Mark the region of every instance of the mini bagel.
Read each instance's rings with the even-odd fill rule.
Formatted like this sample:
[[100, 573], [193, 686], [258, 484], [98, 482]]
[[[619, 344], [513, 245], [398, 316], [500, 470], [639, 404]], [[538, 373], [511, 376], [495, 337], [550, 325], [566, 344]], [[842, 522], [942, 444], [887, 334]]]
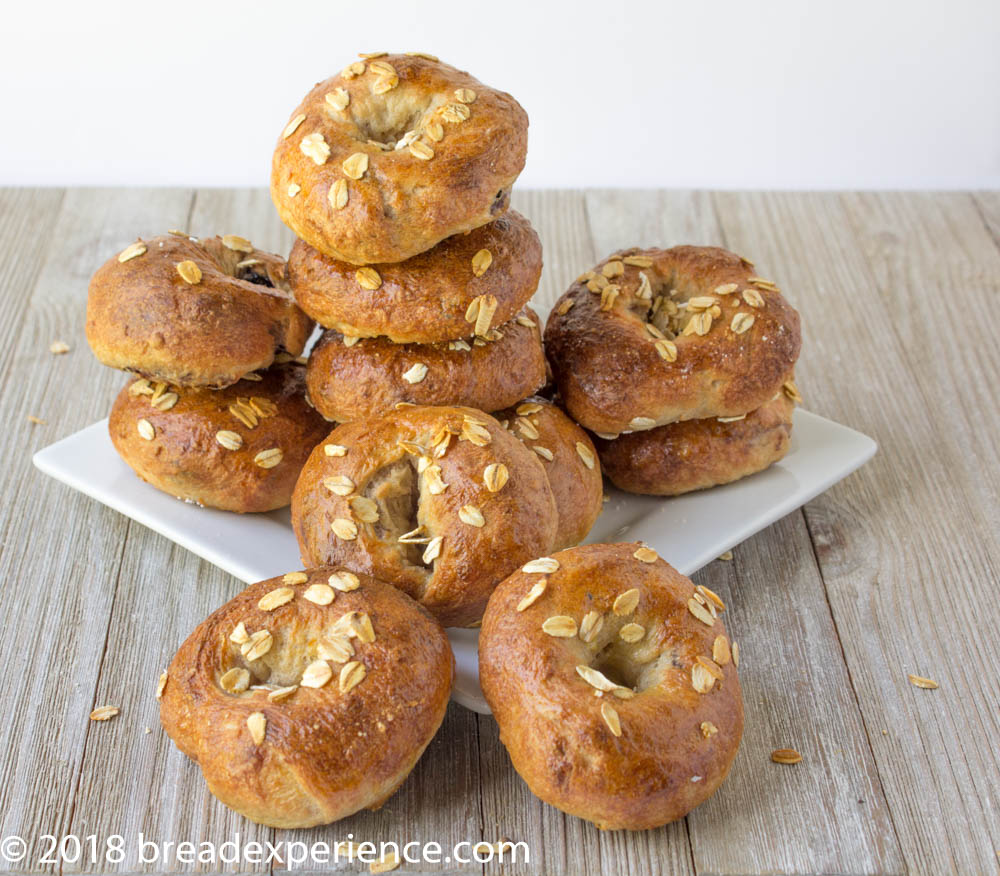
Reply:
[[329, 432], [329, 424], [305, 402], [304, 366], [293, 362], [276, 365], [261, 374], [253, 374], [223, 390], [175, 387], [141, 378], [132, 380], [118, 393], [107, 424], [114, 447], [140, 478], [170, 495], [205, 506], [239, 512], [264, 512], [288, 505], [299, 473], [312, 448]]
[[204, 386], [218, 388], [231, 385], [249, 372], [268, 367], [280, 350], [299, 356], [312, 329], [312, 322], [297, 306], [288, 290], [285, 262], [277, 256], [254, 249], [248, 240], [232, 235], [201, 240], [178, 233], [135, 242], [98, 269], [90, 283], [87, 309], [86, 334], [93, 352], [102, 363], [176, 386]]
[[400, 403], [427, 405], [462, 405], [488, 411], [507, 406], [540, 388], [546, 381], [545, 361], [537, 315], [528, 309], [511, 322], [489, 331], [488, 339], [459, 340], [436, 344], [396, 344], [384, 338], [349, 339], [334, 331], [325, 332], [311, 352], [306, 373], [310, 400], [324, 416], [340, 423], [384, 414]]
[[300, 239], [295, 243], [289, 258], [289, 283], [300, 306], [321, 325], [355, 337], [383, 336], [399, 343], [434, 343], [481, 334], [514, 318], [536, 290], [542, 268], [542, 250], [538, 236], [524, 217], [512, 210], [495, 221], [464, 234], [449, 237], [431, 249], [401, 263], [374, 265], [365, 269], [326, 256]]
[[406, 407], [385, 417], [340, 425], [313, 452], [302, 471], [292, 500], [292, 520], [305, 566], [334, 563], [372, 575], [396, 585], [424, 605], [443, 624], [456, 627], [477, 624], [495, 584], [521, 564], [551, 548], [558, 528], [554, 498], [541, 462], [493, 418], [475, 409], [459, 407]]
[[802, 343], [798, 315], [772, 283], [756, 276], [751, 263], [721, 248], [681, 246], [670, 249], [622, 250], [579, 277], [557, 303], [549, 317], [544, 338], [559, 394], [572, 417], [591, 431], [614, 435], [684, 420], [739, 416], [764, 405], [790, 377]]
[[515, 99], [430, 56], [380, 53], [352, 63], [339, 74], [317, 84], [293, 112], [277, 143], [272, 162], [271, 194], [282, 220], [302, 239], [325, 255], [357, 265], [403, 261], [429, 249], [446, 238], [492, 222], [508, 208], [510, 189], [525, 164], [528, 117]]
[[199, 764], [210, 791], [223, 803], [253, 821], [279, 828], [307, 827], [336, 821], [364, 808], [377, 809], [404, 781], [441, 724], [449, 698], [455, 666], [445, 632], [429, 614], [399, 590], [372, 578], [331, 567], [291, 573], [252, 585], [204, 620], [182, 644], [159, 684], [161, 724], [180, 750]]
[[672, 496], [731, 482], [765, 469], [786, 455], [790, 444], [794, 400], [799, 394], [790, 380], [770, 402], [740, 418], [690, 420], [624, 435], [612, 440], [594, 439], [604, 471], [615, 486], [630, 492], [651, 495]]
[[719, 597], [702, 587], [697, 588], [649, 549], [636, 544], [599, 544], [573, 548], [529, 564], [500, 583], [490, 600], [479, 637], [480, 682], [514, 766], [534, 794], [551, 805], [607, 829], [650, 829], [679, 819], [710, 796], [723, 781], [738, 750], [743, 724], [742, 696], [735, 666], [738, 655], [717, 615], [723, 607]]
[[574, 423], [552, 401], [534, 395], [511, 408], [497, 412], [493, 415], [528, 447], [540, 457], [554, 495], [558, 516], [558, 529], [553, 549], [558, 550], [578, 544], [587, 536], [603, 509], [603, 480], [596, 450], [586, 432]]

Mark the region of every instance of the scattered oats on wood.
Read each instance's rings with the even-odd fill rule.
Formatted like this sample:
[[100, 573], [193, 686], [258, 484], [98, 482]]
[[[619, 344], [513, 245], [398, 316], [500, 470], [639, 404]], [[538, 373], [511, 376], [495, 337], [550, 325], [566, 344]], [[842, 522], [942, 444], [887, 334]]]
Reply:
[[348, 185], [346, 179], [337, 179], [331, 186], [328, 192], [328, 202], [334, 210], [338, 210], [342, 209], [347, 205], [349, 198]]
[[298, 689], [298, 685], [291, 685], [279, 688], [270, 691], [267, 695], [268, 702], [276, 703], [281, 702], [289, 697]]
[[118, 254], [118, 262], [123, 263], [140, 256], [147, 252], [146, 244], [140, 240], [130, 245]]
[[364, 665], [357, 661], [351, 661], [344, 665], [339, 676], [339, 687], [340, 693], [345, 694], [351, 690], [364, 680], [366, 676], [366, 669]]
[[709, 610], [694, 598], [690, 598], [687, 603], [690, 613], [701, 622], [711, 627], [715, 620]]
[[90, 714], [90, 720], [99, 722], [109, 720], [120, 713], [120, 709], [114, 706], [106, 705], [94, 709]]
[[525, 595], [519, 602], [516, 607], [516, 611], [521, 612], [525, 610], [536, 602], [539, 597], [543, 594], [547, 586], [547, 579], [543, 578], [534, 583]]
[[49, 347], [50, 354], [61, 355], [70, 352], [70, 346], [65, 342], [61, 340], [56, 340], [51, 343]]
[[932, 679], [911, 674], [909, 674], [908, 679], [913, 686], [924, 689], [937, 689], [939, 686], [937, 682]]
[[162, 699], [168, 680], [168, 675], [167, 670], [161, 673], [158, 679], [155, 691], [155, 698], [158, 700]]
[[620, 616], [625, 616], [634, 612], [638, 605], [640, 598], [640, 591], [636, 588], [631, 588], [618, 595], [614, 601], [612, 608], [615, 615]]
[[718, 732], [718, 728], [712, 722], [706, 721], [701, 723], [700, 728], [703, 737], [707, 739], [714, 735]]
[[659, 556], [657, 552], [647, 546], [643, 545], [638, 548], [633, 554], [633, 557], [644, 563], [650, 564], [655, 563]]
[[422, 382], [428, 373], [428, 366], [423, 363], [416, 363], [401, 375], [409, 384], [416, 384]]
[[622, 736], [622, 731], [619, 714], [615, 708], [608, 702], [602, 702], [600, 709], [601, 715], [612, 734], [616, 737]]
[[330, 585], [337, 590], [344, 592], [349, 592], [360, 588], [360, 580], [358, 576], [351, 572], [347, 571], [339, 571], [330, 575], [328, 579]]
[[233, 694], [241, 693], [247, 690], [250, 686], [251, 677], [249, 671], [242, 667], [233, 667], [223, 674], [219, 679], [219, 684], [224, 691]]
[[771, 761], [781, 764], [795, 764], [801, 762], [802, 756], [799, 752], [794, 749], [788, 748], [773, 750], [771, 756]]
[[153, 424], [148, 420], [144, 418], [140, 418], [137, 422], [137, 433], [145, 440], [150, 441], [154, 439], [156, 433]]
[[578, 628], [575, 619], [569, 616], [561, 615], [556, 615], [548, 618], [541, 625], [542, 630], [547, 634], [554, 637], [571, 638], [577, 636]]
[[501, 463], [491, 463], [484, 468], [483, 477], [484, 484], [490, 492], [495, 493], [501, 490], [508, 481], [509, 477], [509, 471], [505, 464]]
[[294, 589], [288, 586], [273, 589], [263, 596], [258, 602], [258, 608], [263, 611], [271, 611], [291, 601], [295, 595]]
[[195, 285], [201, 282], [202, 276], [201, 270], [196, 263], [190, 260], [184, 260], [176, 265], [177, 272], [186, 283], [190, 285]]
[[342, 445], [332, 444], [326, 444], [324, 447], [324, 452], [327, 457], [344, 457], [347, 453], [347, 447]]
[[575, 446], [577, 453], [587, 468], [593, 470], [595, 466], [595, 458], [591, 449], [581, 441], [576, 441]]
[[309, 586], [303, 593], [303, 598], [317, 605], [323, 606], [331, 604], [335, 600], [336, 592], [329, 584], [316, 583]]
[[263, 743], [266, 735], [266, 727], [267, 723], [265, 715], [261, 712], [254, 712], [248, 716], [246, 723], [253, 743], [258, 746]]
[[441, 552], [443, 541], [443, 536], [435, 536], [428, 543], [422, 555], [422, 562], [428, 565], [438, 558]]
[[382, 280], [378, 272], [374, 269], [370, 267], [362, 267], [356, 271], [355, 278], [358, 284], [363, 288], [370, 291], [377, 290], [382, 284]]
[[732, 550], [727, 550], [720, 555], [717, 559], [724, 561], [732, 561], [734, 556]]
[[262, 629], [252, 634], [241, 646], [240, 650], [245, 659], [249, 661], [254, 661], [261, 658], [269, 652], [273, 644], [273, 635], [266, 629]]
[[299, 144], [300, 151], [309, 158], [317, 165], [324, 165], [329, 158], [331, 149], [320, 132], [313, 132], [303, 137]]
[[343, 111], [350, 104], [350, 93], [343, 87], [338, 87], [325, 95], [325, 101], [329, 108], [337, 112]]
[[298, 114], [287, 124], [282, 133], [282, 138], [287, 139], [292, 135], [306, 118], [306, 114]]
[[487, 249], [483, 248], [476, 252], [472, 258], [472, 269], [474, 276], [479, 277], [483, 275], [491, 266], [493, 259], [492, 253]]
[[369, 866], [371, 874], [378, 874], [392, 871], [396, 869], [400, 866], [400, 859], [398, 855], [392, 851], [380, 857], [378, 861], [372, 861]]
[[541, 557], [528, 562], [522, 567], [521, 571], [527, 573], [553, 573], [559, 569], [559, 562], [555, 558], [549, 557]]
[[739, 656], [740, 652], [738, 643], [735, 641], [731, 643], [731, 653], [732, 659], [734, 666], [738, 668], [740, 660]]
[[355, 490], [355, 484], [350, 477], [343, 475], [326, 476], [322, 481], [323, 486], [335, 494], [341, 496], [348, 496]]
[[315, 689], [321, 688], [333, 677], [333, 671], [330, 665], [324, 660], [315, 660], [308, 665], [305, 669], [300, 683], [302, 687], [314, 688]]
[[331, 529], [338, 538], [348, 541], [356, 539], [358, 532], [356, 524], [352, 521], [345, 518], [336, 518], [331, 524]]
[[228, 430], [220, 430], [216, 435], [216, 442], [226, 449], [233, 451], [239, 450], [243, 444], [243, 439], [238, 433]]
[[485, 519], [480, 509], [472, 505], [465, 505], [460, 509], [459, 514], [460, 519], [465, 523], [474, 527], [480, 528], [485, 525]]
[[269, 448], [256, 454], [254, 458], [254, 463], [259, 467], [266, 469], [270, 469], [276, 467], [283, 460], [283, 451], [279, 448]]
[[704, 666], [697, 662], [692, 665], [691, 677], [692, 687], [700, 694], [705, 694], [711, 691], [715, 683], [715, 679], [713, 677]]

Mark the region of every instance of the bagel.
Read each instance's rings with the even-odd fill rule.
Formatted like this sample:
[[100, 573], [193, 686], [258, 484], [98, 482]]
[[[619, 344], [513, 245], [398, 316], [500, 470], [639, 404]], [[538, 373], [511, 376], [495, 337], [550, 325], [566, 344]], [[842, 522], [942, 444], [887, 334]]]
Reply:
[[489, 339], [459, 340], [436, 344], [396, 344], [384, 338], [349, 339], [334, 331], [325, 332], [311, 352], [306, 373], [310, 401], [327, 418], [342, 423], [390, 412], [398, 402], [422, 405], [462, 405], [488, 411], [503, 408], [536, 391], [546, 382], [545, 361], [537, 315], [528, 309], [511, 322], [489, 332]]
[[305, 566], [336, 564], [389, 581], [419, 601], [446, 626], [471, 626], [479, 621], [493, 587], [518, 566], [552, 547], [558, 526], [554, 498], [540, 460], [491, 417], [477, 410], [460, 407], [405, 407], [388, 416], [340, 425], [313, 451], [300, 476], [292, 499], [292, 521]]
[[317, 84], [293, 112], [279, 139], [272, 160], [271, 195], [282, 220], [302, 239], [325, 255], [357, 265], [405, 261], [447, 238], [493, 221], [507, 209], [511, 187], [525, 164], [528, 117], [515, 99], [430, 56], [377, 53], [352, 63], [339, 74]]
[[593, 432], [615, 435], [684, 420], [739, 416], [762, 406], [790, 379], [801, 345], [799, 316], [771, 282], [755, 276], [751, 262], [717, 247], [680, 246], [669, 249], [621, 250], [581, 276], [559, 300], [548, 318], [544, 338], [557, 389], [570, 416]]
[[790, 380], [783, 390], [761, 407], [739, 418], [690, 420], [661, 426], [651, 430], [622, 435], [614, 440], [594, 439], [604, 472], [618, 488], [634, 493], [665, 496], [673, 496], [731, 482], [762, 470], [784, 457], [789, 448], [797, 389]]
[[365, 808], [376, 809], [403, 783], [446, 715], [455, 665], [444, 629], [398, 589], [366, 576], [328, 568], [293, 573], [251, 585], [204, 620], [183, 643], [158, 685], [161, 723], [179, 749], [199, 764], [210, 791], [226, 805], [255, 822], [279, 828], [307, 827], [332, 822]]
[[311, 450], [329, 432], [329, 425], [305, 402], [304, 366], [290, 361], [246, 378], [223, 390], [174, 387], [140, 378], [130, 381], [117, 396], [107, 423], [111, 439], [120, 456], [142, 480], [173, 496], [205, 506], [239, 512], [260, 512], [288, 506], [298, 474]]
[[636, 544], [597, 544], [570, 549], [530, 563], [498, 585], [488, 604], [479, 639], [480, 682], [514, 766], [534, 794], [551, 805], [606, 829], [650, 829], [679, 819], [710, 796], [723, 781], [738, 750], [743, 724], [742, 696], [735, 666], [739, 656], [717, 615], [724, 607], [717, 596], [703, 587], [696, 587], [649, 549]]
[[[401, 263], [376, 265], [364, 269], [326, 256], [300, 239], [295, 244], [288, 259], [289, 283], [300, 307], [321, 325], [355, 337], [382, 336], [399, 343], [430, 343], [474, 336], [477, 327], [481, 334], [514, 318], [536, 291], [542, 267], [542, 247], [528, 220], [513, 210], [495, 221], [471, 231], [448, 238], [431, 249]], [[480, 322], [478, 302], [488, 302]]]
[[548, 399], [532, 396], [511, 408], [497, 412], [493, 415], [529, 448], [540, 457], [554, 495], [558, 516], [558, 529], [553, 549], [558, 550], [578, 544], [587, 536], [603, 509], [603, 480], [596, 450], [588, 435]]
[[231, 385], [249, 372], [268, 367], [280, 350], [296, 356], [301, 353], [314, 325], [296, 305], [288, 289], [285, 262], [280, 257], [254, 249], [249, 241], [234, 235], [199, 240], [178, 232], [135, 242], [101, 266], [90, 281], [85, 332], [94, 354], [104, 364], [176, 386], [203, 386], [219, 388]]

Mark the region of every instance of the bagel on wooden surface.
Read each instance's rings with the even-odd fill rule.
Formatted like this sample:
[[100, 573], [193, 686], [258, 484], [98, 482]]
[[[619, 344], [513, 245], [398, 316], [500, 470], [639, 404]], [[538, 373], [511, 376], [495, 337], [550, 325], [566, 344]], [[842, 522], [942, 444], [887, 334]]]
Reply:
[[94, 354], [104, 364], [177, 386], [204, 386], [218, 388], [231, 385], [249, 372], [268, 367], [280, 351], [299, 356], [312, 330], [313, 323], [296, 305], [288, 289], [284, 259], [255, 249], [249, 241], [236, 235], [199, 239], [178, 232], [135, 242], [97, 269], [89, 285], [86, 326], [87, 337]]
[[291, 573], [252, 585], [202, 621], [181, 646], [158, 685], [162, 726], [181, 751], [199, 764], [211, 792], [225, 804], [255, 822], [281, 828], [309, 827], [338, 820], [364, 808], [377, 809], [403, 782], [438, 729], [448, 705], [455, 665], [445, 632], [429, 614], [398, 589], [370, 577], [331, 567]]
[[742, 698], [736, 668], [738, 649], [730, 643], [718, 614], [724, 609], [718, 596], [681, 575], [649, 549], [638, 544], [600, 544], [576, 547], [529, 563], [502, 582], [490, 598], [479, 639], [480, 682], [514, 766], [534, 794], [551, 805], [607, 829], [649, 829], [679, 819], [710, 796], [723, 781], [738, 750], [743, 724]]
[[338, 74], [316, 85], [290, 116], [276, 146], [272, 161], [271, 196], [283, 221], [302, 239], [325, 255], [357, 265], [405, 261], [449, 237], [489, 223], [508, 209], [510, 190], [525, 162], [528, 120], [522, 107], [511, 97], [428, 55], [373, 53], [350, 64]]

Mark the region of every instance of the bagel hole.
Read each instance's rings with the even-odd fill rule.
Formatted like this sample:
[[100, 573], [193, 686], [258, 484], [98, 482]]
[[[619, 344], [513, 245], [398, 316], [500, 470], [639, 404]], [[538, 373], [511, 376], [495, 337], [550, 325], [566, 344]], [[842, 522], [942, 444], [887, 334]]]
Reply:
[[251, 267], [238, 269], [237, 279], [245, 281], [256, 285], [260, 285], [274, 289], [274, 285], [266, 274], [259, 273]]
[[399, 537], [416, 529], [419, 525], [418, 515], [419, 507], [419, 476], [409, 456], [376, 470], [361, 493], [377, 503], [379, 518], [373, 525], [376, 538], [396, 545], [404, 561], [411, 566], [423, 566], [422, 555], [425, 546], [421, 544], [398, 543]]
[[355, 109], [352, 117], [357, 130], [357, 139], [363, 142], [372, 141], [394, 150], [398, 143], [410, 131], [417, 130], [430, 105], [430, 100], [419, 102], [401, 94], [397, 96], [351, 102]]
[[632, 658], [631, 649], [618, 642], [611, 642], [596, 654], [590, 665], [595, 669], [599, 671], [615, 684], [632, 689], [636, 689], [640, 683], [644, 667]]
[[[267, 653], [257, 660], [249, 661], [241, 654], [240, 645], [229, 643], [228, 659], [224, 658], [215, 683], [224, 691], [219, 680], [224, 673], [234, 668], [245, 668], [250, 674], [250, 686], [261, 685], [277, 688], [299, 684], [306, 668], [316, 657], [316, 637], [311, 637], [306, 630], [298, 630], [291, 636], [288, 631], [269, 625], [265, 626], [272, 634], [273, 642]], [[258, 629], [250, 629], [251, 634]]]

